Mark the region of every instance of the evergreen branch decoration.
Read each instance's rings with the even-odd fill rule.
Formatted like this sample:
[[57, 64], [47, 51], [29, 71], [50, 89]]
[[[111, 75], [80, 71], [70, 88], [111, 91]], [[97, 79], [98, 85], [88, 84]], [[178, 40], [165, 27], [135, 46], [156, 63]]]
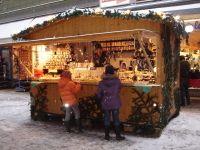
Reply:
[[180, 38], [176, 38], [174, 41], [175, 45], [174, 54], [174, 60], [173, 64], [174, 64], [173, 70], [173, 74], [174, 80], [175, 82], [177, 80], [179, 67], [180, 61], [180, 45], [181, 41]]
[[168, 119], [170, 115], [170, 109], [172, 105], [172, 98], [171, 96], [172, 88], [174, 81], [174, 75], [172, 67], [173, 62], [172, 57], [172, 50], [170, 42], [170, 38], [171, 34], [170, 26], [166, 25], [163, 25], [164, 30], [163, 31], [163, 45], [164, 45], [163, 49], [164, 67], [165, 79], [162, 91], [163, 93], [163, 104], [160, 119], [160, 127], [164, 128], [163, 127], [168, 123]]
[[178, 115], [180, 111], [181, 102], [180, 95], [180, 89], [178, 88], [177, 87], [174, 91], [175, 105], [176, 110], [175, 114]]
[[[163, 100], [163, 105], [161, 111], [160, 121], [160, 125], [162, 128], [165, 127], [168, 122], [170, 114], [170, 110], [172, 106], [172, 101], [175, 101], [176, 112], [174, 113], [178, 114], [178, 112], [180, 109], [180, 104], [178, 99], [180, 99], [178, 89], [175, 89], [173, 94], [172, 91], [172, 87], [173, 87], [176, 80], [177, 80], [179, 67], [180, 46], [180, 40], [181, 42], [180, 36], [176, 36], [174, 42], [174, 49], [172, 52], [171, 43], [170, 45], [171, 26], [167, 25], [164, 25], [163, 28], [164, 28], [163, 33], [163, 43], [164, 45], [163, 50], [164, 66], [165, 78], [164, 85], [162, 90], [164, 99]], [[180, 30], [180, 25], [178, 25], [177, 30], [178, 32], [184, 34], [182, 35], [186, 34]], [[174, 99], [172, 96], [174, 94]], [[173, 53], [174, 59], [172, 56]], [[174, 24], [176, 23], [174, 22], [173, 22]]]
[[33, 118], [37, 118], [44, 119], [43, 117], [44, 117], [43, 115], [44, 111], [47, 107], [47, 101], [48, 103], [47, 94], [47, 84], [44, 83], [40, 84], [39, 84], [34, 87], [35, 89], [34, 91], [32, 87], [32, 90], [30, 92], [30, 96], [33, 98], [34, 102], [34, 109]]
[[96, 95], [92, 95], [94, 96], [90, 96], [79, 98], [79, 106], [81, 114], [81, 118], [82, 118], [89, 119], [87, 118], [94, 119], [100, 119], [104, 118], [102, 116], [102, 114], [100, 106], [98, 99]]
[[132, 101], [132, 112], [129, 116], [127, 121], [133, 124], [136, 128], [141, 127], [141, 125], [146, 128], [152, 127], [151, 128], [153, 129], [159, 125], [159, 121], [154, 121], [154, 118], [155, 114], [159, 114], [159, 110], [160, 111], [158, 106], [157, 97], [155, 96], [151, 96], [150, 93], [147, 93], [141, 92], [134, 88], [132, 88], [134, 94], [135, 92], [136, 96]]
[[137, 20], [144, 19], [150, 20], [162, 23], [163, 24], [167, 24], [171, 26], [177, 37], [179, 37], [182, 35], [183, 37], [187, 37], [187, 32], [186, 34], [184, 26], [185, 28], [184, 22], [178, 21], [175, 20], [173, 16], [168, 14], [168, 15], [161, 14], [161, 15], [152, 11], [148, 11], [150, 12], [146, 14], [140, 14], [137, 12], [132, 11], [128, 10], [127, 11], [111, 10], [103, 10], [99, 9], [99, 10], [90, 9], [90, 8], [83, 9], [73, 8], [75, 9], [70, 9], [57, 15], [56, 17], [50, 20], [46, 21], [45, 21], [41, 24], [37, 24], [33, 27], [30, 27], [16, 34], [12, 35], [12, 39], [15, 40], [26, 40], [25, 37], [26, 35], [31, 33], [37, 30], [38, 29], [43, 28], [53, 23], [60, 21], [60, 20], [69, 19], [73, 17], [80, 16], [95, 16], [110, 17], [114, 18], [131, 19]]

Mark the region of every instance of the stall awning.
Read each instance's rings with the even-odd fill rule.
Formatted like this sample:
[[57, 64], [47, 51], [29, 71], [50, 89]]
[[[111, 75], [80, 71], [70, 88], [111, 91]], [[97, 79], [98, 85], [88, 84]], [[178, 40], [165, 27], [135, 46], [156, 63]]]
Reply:
[[135, 33], [139, 33], [142, 37], [148, 37], [159, 36], [159, 34], [155, 32], [149, 30], [143, 29], [134, 29], [132, 30], [125, 30], [106, 32], [96, 33], [79, 35], [62, 37], [56, 37], [40, 39], [32, 40], [21, 41], [17, 41], [6, 43], [0, 43], [0, 46], [8, 46], [27, 45], [35, 45], [44, 44], [42, 45], [53, 43], [59, 43], [66, 42], [64, 43], [85, 42], [97, 41], [108, 40], [114, 40], [133, 37]]

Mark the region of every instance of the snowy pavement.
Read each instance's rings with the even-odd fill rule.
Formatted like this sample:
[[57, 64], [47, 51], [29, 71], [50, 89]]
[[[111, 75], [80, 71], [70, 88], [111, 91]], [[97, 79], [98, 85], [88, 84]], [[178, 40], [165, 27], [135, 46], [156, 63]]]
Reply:
[[94, 130], [87, 130], [82, 134], [66, 133], [63, 126], [59, 123], [44, 122], [38, 121], [33, 121], [30, 119], [29, 102], [29, 93], [24, 93], [16, 92], [13, 90], [0, 90], [0, 150], [200, 150], [200, 98], [197, 104], [198, 99], [189, 107], [182, 108], [180, 115], [171, 121], [164, 130], [159, 138], [150, 138], [140, 137], [133, 135], [125, 135], [127, 140], [118, 142], [114, 140], [109, 141], [105, 141], [103, 138], [104, 135], [102, 131], [98, 132]]

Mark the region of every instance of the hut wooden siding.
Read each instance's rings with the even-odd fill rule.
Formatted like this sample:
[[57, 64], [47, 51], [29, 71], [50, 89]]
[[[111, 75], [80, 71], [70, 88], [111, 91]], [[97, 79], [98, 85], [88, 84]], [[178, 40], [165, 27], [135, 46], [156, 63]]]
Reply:
[[[127, 86], [123, 86], [121, 90], [120, 94], [122, 105], [122, 106], [120, 109], [120, 120], [124, 122], [125, 122], [129, 119], [128, 118], [132, 111], [132, 107], [134, 103], [134, 99], [137, 98], [137, 94], [133, 92], [133, 91], [131, 86], [125, 87]], [[46, 82], [47, 86], [47, 97], [48, 101], [46, 109], [44, 111], [49, 113], [58, 114], [63, 114], [63, 113], [60, 109], [60, 108], [62, 105], [60, 98], [59, 92], [58, 91], [57, 82]], [[96, 94], [97, 86], [94, 84], [82, 84], [82, 88], [80, 92], [78, 93], [77, 98], [81, 98], [90, 96]], [[152, 88], [150, 91], [150, 95], [152, 96], [156, 96], [157, 98], [157, 102], [161, 104], [162, 102], [162, 92], [160, 87], [152, 87]], [[154, 116], [155, 121], [158, 121], [159, 119], [159, 114], [156, 114], [155, 118]]]
[[42, 39], [46, 38], [72, 36], [88, 34], [99, 33], [117, 31], [125, 30], [142, 29], [150, 30], [157, 33], [160, 33], [161, 29], [161, 25], [159, 23], [148, 20], [135, 20], [129, 19], [131, 20], [124, 19], [118, 18], [120, 19], [111, 18], [96, 16], [81, 16], [77, 17], [73, 17], [69, 19], [63, 20], [53, 23], [52, 24], [41, 29], [39, 29], [27, 35], [26, 38], [31, 39]]

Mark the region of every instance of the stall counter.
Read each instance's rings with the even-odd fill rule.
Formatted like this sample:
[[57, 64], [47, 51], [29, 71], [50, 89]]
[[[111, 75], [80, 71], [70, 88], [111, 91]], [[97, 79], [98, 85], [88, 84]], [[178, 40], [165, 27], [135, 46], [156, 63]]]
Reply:
[[[150, 98], [155, 102], [159, 104], [161, 100], [162, 85], [156, 84], [144, 84], [122, 83], [122, 88], [120, 94], [122, 105], [120, 109], [120, 118], [123, 122], [127, 122], [132, 114], [131, 115], [135, 101], [141, 100], [146, 101]], [[43, 100], [45, 104], [41, 106], [40, 107], [41, 110], [47, 113], [54, 114], [59, 114], [57, 115], [63, 114], [63, 113], [60, 108], [62, 106], [62, 102], [60, 98], [57, 85], [58, 81], [58, 80], [45, 80], [41, 81], [33, 81], [31, 84], [31, 89], [30, 91], [31, 99], [36, 102], [32, 103], [35, 104], [39, 99]], [[82, 85], [81, 90], [77, 95], [78, 99], [82, 99], [86, 97], [91, 97], [95, 95], [96, 93], [98, 82], [82, 81], [81, 84]], [[158, 117], [156, 120], [159, 121]]]

